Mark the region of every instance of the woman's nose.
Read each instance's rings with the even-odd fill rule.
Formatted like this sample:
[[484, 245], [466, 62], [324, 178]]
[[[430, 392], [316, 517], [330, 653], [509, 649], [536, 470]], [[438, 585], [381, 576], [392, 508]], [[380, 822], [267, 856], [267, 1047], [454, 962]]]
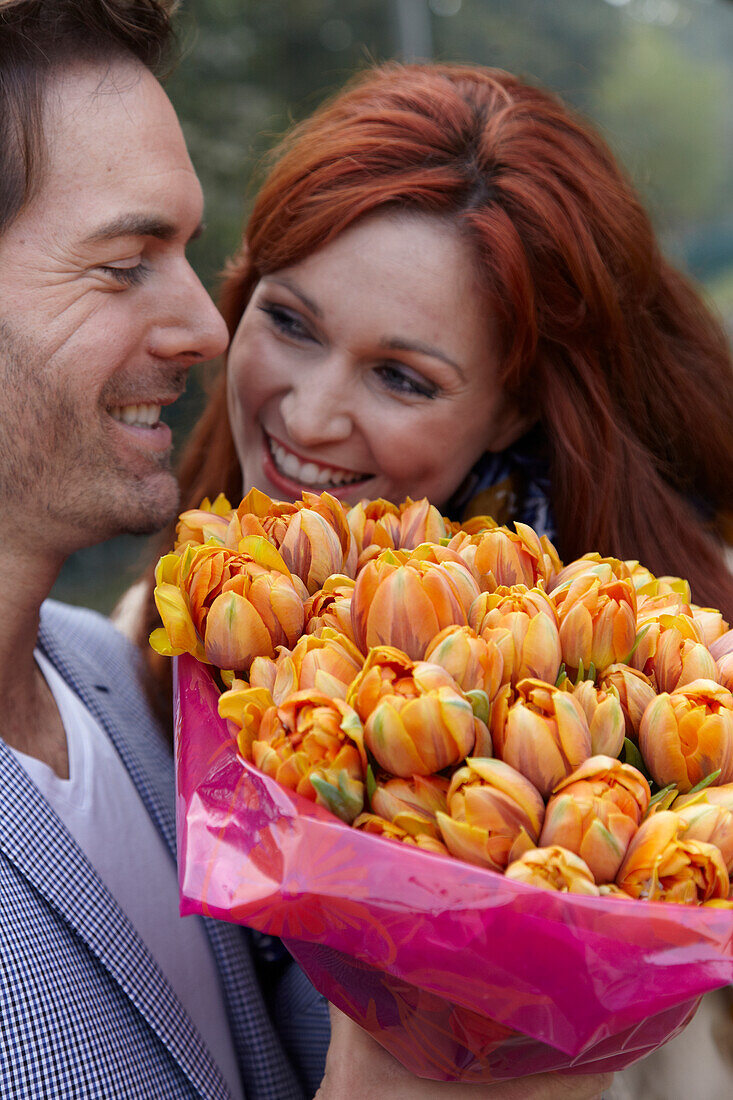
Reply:
[[353, 419], [350, 407], [351, 395], [346, 376], [348, 372], [338, 363], [328, 362], [320, 366], [305, 370], [282, 397], [280, 411], [290, 439], [303, 447], [311, 447], [319, 444], [347, 439], [353, 432]]

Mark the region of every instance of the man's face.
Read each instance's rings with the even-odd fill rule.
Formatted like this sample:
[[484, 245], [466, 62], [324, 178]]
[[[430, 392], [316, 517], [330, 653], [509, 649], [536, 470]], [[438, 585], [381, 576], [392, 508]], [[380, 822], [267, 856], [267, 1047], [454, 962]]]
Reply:
[[202, 195], [172, 106], [152, 74], [133, 62], [66, 70], [49, 88], [45, 114], [46, 168], [37, 194], [0, 238], [0, 511], [5, 529], [63, 553], [125, 531], [144, 533], [160, 527], [177, 509], [177, 486], [169, 468], [170, 432], [158, 419], [160, 408], [180, 396], [191, 363], [218, 355], [226, 345], [225, 325], [186, 260], [185, 247], [201, 226]]

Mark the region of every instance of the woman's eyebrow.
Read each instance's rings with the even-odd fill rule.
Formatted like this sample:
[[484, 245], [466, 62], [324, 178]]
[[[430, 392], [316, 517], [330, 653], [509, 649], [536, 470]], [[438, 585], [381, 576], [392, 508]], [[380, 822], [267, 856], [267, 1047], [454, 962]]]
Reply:
[[301, 301], [312, 314], [320, 319], [323, 319], [323, 310], [310, 298], [305, 294], [293, 283], [287, 277], [277, 276], [266, 276], [266, 281], [283, 287], [289, 291]]
[[452, 367], [465, 381], [465, 374], [462, 367], [441, 350], [431, 345], [415, 340], [397, 337], [380, 340], [380, 347], [391, 350], [411, 351], [437, 359]]

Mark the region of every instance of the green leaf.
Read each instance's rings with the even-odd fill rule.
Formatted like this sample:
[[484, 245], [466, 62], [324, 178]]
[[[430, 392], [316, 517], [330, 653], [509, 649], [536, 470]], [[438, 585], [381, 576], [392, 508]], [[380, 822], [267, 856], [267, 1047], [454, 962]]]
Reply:
[[565, 663], [563, 662], [560, 666], [559, 672], [555, 682], [555, 686], [559, 688], [563, 685], [564, 681], [568, 679]]
[[621, 753], [619, 758], [625, 763], [629, 764], [637, 769], [647, 778], [649, 778], [641, 753], [635, 743], [628, 738], [625, 738], [623, 744]]
[[718, 769], [711, 773], [698, 782], [689, 792], [685, 793], [689, 795], [695, 794], [703, 790], [716, 782], [721, 773], [721, 769]]
[[357, 799], [349, 792], [345, 779], [345, 774], [342, 770], [338, 778], [338, 788], [317, 774], [310, 774], [310, 781], [325, 806], [334, 814], [350, 825], [363, 808], [363, 799]]
[[575, 687], [585, 678], [585, 674], [584, 665], [582, 657], [579, 664], [575, 681]]
[[675, 797], [679, 792], [676, 784], [673, 783], [666, 786], [655, 793], [650, 800], [648, 809], [665, 799], [671, 794]]
[[370, 804], [374, 794], [377, 789], [377, 785], [371, 764], [367, 764], [366, 782], [367, 792]]
[[629, 654], [625, 663], [628, 664], [633, 656], [644, 637], [651, 627], [652, 623], [649, 623], [638, 632], [636, 636], [635, 642]]
[[439, 540], [439, 545], [443, 546], [447, 546], [450, 543], [452, 536], [450, 537], [441, 537]]
[[597, 672], [595, 665], [593, 661], [591, 661], [586, 679], [594, 682], [596, 678]]

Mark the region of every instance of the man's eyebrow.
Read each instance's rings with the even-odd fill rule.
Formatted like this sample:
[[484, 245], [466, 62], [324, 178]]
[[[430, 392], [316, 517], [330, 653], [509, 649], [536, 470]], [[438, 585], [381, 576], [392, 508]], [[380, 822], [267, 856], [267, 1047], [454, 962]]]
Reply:
[[[173, 223], [161, 218], [135, 214], [126, 214], [112, 220], [98, 227], [87, 236], [82, 243], [87, 244], [99, 243], [126, 236], [145, 237], [151, 237], [163, 241], [169, 241], [175, 238], [179, 231]], [[193, 240], [201, 236], [204, 228], [203, 223], [200, 223], [188, 239]]]
[[411, 351], [440, 360], [453, 368], [461, 378], [465, 379], [465, 374], [463, 368], [445, 353], [434, 346], [415, 340], [410, 340], [396, 337], [381, 341], [380, 346], [388, 350], [396, 350]]

